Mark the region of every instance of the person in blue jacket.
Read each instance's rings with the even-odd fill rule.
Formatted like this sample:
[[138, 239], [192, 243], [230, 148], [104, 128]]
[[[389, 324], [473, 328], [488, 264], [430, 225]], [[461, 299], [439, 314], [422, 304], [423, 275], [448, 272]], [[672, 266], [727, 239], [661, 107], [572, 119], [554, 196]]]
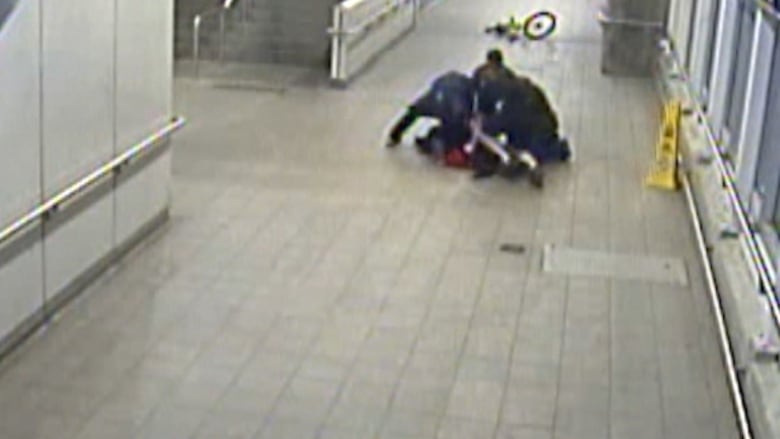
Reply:
[[471, 137], [470, 123], [474, 102], [474, 93], [473, 82], [469, 76], [456, 71], [450, 71], [436, 78], [427, 91], [415, 100], [393, 126], [390, 131], [387, 147], [395, 147], [400, 143], [404, 134], [419, 118], [426, 117], [435, 119], [439, 122], [438, 126], [430, 130], [427, 135], [416, 139], [417, 145], [421, 152], [428, 153], [441, 154], [450, 149], [459, 147], [466, 143]]

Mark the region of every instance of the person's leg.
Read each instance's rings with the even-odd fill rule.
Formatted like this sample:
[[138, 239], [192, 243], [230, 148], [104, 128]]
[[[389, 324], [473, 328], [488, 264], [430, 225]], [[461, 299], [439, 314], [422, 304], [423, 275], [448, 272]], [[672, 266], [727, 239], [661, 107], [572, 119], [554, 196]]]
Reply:
[[399, 144], [404, 134], [416, 121], [419, 117], [435, 116], [435, 103], [431, 94], [425, 94], [410, 105], [404, 114], [395, 124], [390, 130], [388, 146], [393, 147]]
[[487, 150], [480, 144], [478, 144], [472, 153], [471, 158], [472, 167], [474, 172], [472, 176], [476, 179], [479, 179], [489, 177], [495, 175], [498, 171], [500, 163], [500, 159], [493, 153]]
[[558, 138], [558, 142], [560, 154], [560, 160], [563, 162], [570, 162], [574, 160], [574, 152], [568, 139], [566, 138]]
[[413, 125], [416, 120], [421, 116], [419, 110], [415, 105], [411, 105], [400, 119], [395, 123], [390, 132], [388, 146], [393, 147], [399, 144], [406, 130]]
[[439, 132], [441, 128], [438, 126], [433, 126], [424, 136], [416, 137], [415, 140], [415, 144], [419, 152], [425, 155], [429, 155], [433, 153], [433, 147], [434, 139], [440, 136]]
[[[530, 181], [535, 187], [539, 188], [543, 187], [543, 182], [544, 178], [540, 164], [541, 160], [536, 154], [535, 141], [524, 134], [520, 132], [511, 132], [509, 135], [509, 144], [512, 146], [513, 156], [516, 162], [520, 165], [519, 169], [528, 172], [528, 176]], [[516, 176], [517, 172], [512, 175]]]
[[547, 163], [563, 161], [568, 161], [571, 157], [571, 149], [567, 140], [559, 137], [555, 134], [544, 134], [546, 135], [537, 136], [529, 143], [529, 151], [542, 163]]
[[434, 129], [423, 139], [419, 139], [418, 146], [421, 142], [425, 143], [430, 152], [438, 157], [442, 157], [451, 150], [463, 147], [471, 139], [471, 133], [469, 127], [464, 123], [450, 119], [442, 119], [439, 126]]

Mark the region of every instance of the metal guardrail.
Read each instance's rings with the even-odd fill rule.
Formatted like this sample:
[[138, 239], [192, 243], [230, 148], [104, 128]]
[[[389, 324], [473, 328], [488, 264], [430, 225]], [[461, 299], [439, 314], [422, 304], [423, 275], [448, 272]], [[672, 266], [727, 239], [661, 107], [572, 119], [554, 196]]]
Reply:
[[246, 19], [246, 10], [247, 0], [222, 0], [221, 5], [204, 10], [194, 16], [193, 21], [193, 60], [196, 77], [199, 72], [201, 29], [204, 18], [218, 14], [219, 24], [218, 59], [222, 63], [224, 60], [224, 55], [226, 35], [226, 25], [227, 13], [234, 8], [236, 4], [240, 3], [243, 9], [242, 12], [243, 19]]
[[47, 219], [51, 214], [55, 212], [64, 204], [86, 193], [104, 179], [117, 173], [135, 159], [152, 151], [161, 145], [160, 141], [167, 138], [185, 124], [185, 118], [175, 117], [168, 124], [128, 150], [80, 179], [70, 186], [50, 198], [0, 230], [0, 247], [17, 235], [39, 221]]
[[601, 24], [614, 25], [619, 25], [633, 27], [652, 29], [660, 31], [664, 29], [664, 23], [656, 21], [648, 21], [625, 18], [617, 18], [611, 16], [603, 10], [598, 12], [597, 19]]
[[[353, 35], [362, 33], [368, 30], [377, 23], [380, 22], [390, 15], [397, 11], [403, 5], [400, 3], [392, 3], [362, 22], [352, 28], [344, 29], [340, 29], [332, 27], [328, 28], [327, 33], [332, 36]], [[416, 19], [419, 9], [419, 5], [415, 4], [414, 12]], [[413, 4], [417, 1], [412, 0]], [[340, 8], [340, 5], [335, 6]]]
[[713, 308], [725, 368], [739, 428], [742, 439], [752, 439], [752, 432], [748, 416], [744, 397], [737, 373], [734, 358], [734, 350], [728, 334], [724, 311], [720, 298], [709, 252], [707, 248], [701, 219], [699, 215], [695, 197], [687, 175], [683, 172], [681, 177], [682, 185], [686, 198], [696, 238], [697, 247], [704, 269], [705, 278], [711, 304]]
[[[702, 124], [726, 193], [737, 221], [740, 236], [744, 236], [752, 264], [757, 273], [760, 293], [766, 295], [768, 300], [772, 317], [776, 330], [780, 331], [780, 302], [776, 293], [777, 282], [776, 275], [771, 259], [766, 252], [761, 243], [761, 239], [751, 225], [736, 186], [736, 177], [731, 165], [727, 163], [722, 152], [718, 147], [719, 143], [716, 138], [707, 117], [698, 100], [689, 97], [695, 96], [687, 80], [682, 80], [689, 101], [693, 106], [693, 111]], [[677, 72], [683, 71], [680, 67], [678, 60], [673, 56], [674, 67]]]
[[[393, 0], [385, 3], [383, 7], [357, 24], [350, 27], [345, 27], [345, 14], [353, 7], [360, 3], [360, 0], [354, 1], [347, 0], [338, 4], [333, 7], [333, 25], [326, 30], [331, 39], [331, 79], [335, 84], [345, 85], [354, 72], [349, 73], [347, 63], [349, 50], [356, 44], [361, 44], [362, 37], [368, 37], [372, 29], [380, 25], [388, 19], [398, 14], [398, 10], [411, 9], [412, 13], [410, 26], [407, 31], [416, 27], [418, 22], [420, 11], [420, 0]], [[390, 42], [380, 47], [367, 60], [363, 60], [355, 70], [359, 70], [389, 46]]]

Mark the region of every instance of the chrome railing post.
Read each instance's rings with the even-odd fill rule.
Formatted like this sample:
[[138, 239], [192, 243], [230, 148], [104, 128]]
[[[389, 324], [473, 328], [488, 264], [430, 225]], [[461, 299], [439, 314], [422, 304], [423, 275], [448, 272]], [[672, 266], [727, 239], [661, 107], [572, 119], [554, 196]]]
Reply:
[[[203, 25], [203, 20], [208, 17], [212, 17], [218, 14], [218, 37], [216, 43], [218, 44], [217, 51], [217, 59], [219, 63], [223, 63], [225, 55], [225, 48], [227, 40], [226, 31], [227, 33], [227, 22], [228, 14], [234, 9], [237, 0], [223, 0], [219, 6], [213, 7], [202, 11], [196, 15], [193, 20], [193, 58], [195, 74], [199, 77], [201, 49], [200, 38]], [[248, 13], [246, 5], [242, 5], [242, 10], [246, 17]], [[208, 40], [213, 46], [213, 38]]]
[[226, 27], [225, 19], [226, 21], [226, 11], [229, 10], [224, 8], [220, 10], [219, 17], [219, 51], [218, 55], [220, 64], [224, 62], [225, 37]]
[[201, 15], [196, 15], [193, 22], [193, 58], [194, 72], [196, 77], [199, 76], [199, 68], [200, 46], [199, 47], [200, 39], [200, 30], [202, 18]]
[[341, 4], [338, 4], [333, 7], [333, 26], [330, 30], [332, 40], [331, 47], [331, 78], [337, 82], [343, 80], [343, 60], [344, 54], [342, 49], [343, 43], [342, 37], [343, 35], [343, 21], [342, 8]]

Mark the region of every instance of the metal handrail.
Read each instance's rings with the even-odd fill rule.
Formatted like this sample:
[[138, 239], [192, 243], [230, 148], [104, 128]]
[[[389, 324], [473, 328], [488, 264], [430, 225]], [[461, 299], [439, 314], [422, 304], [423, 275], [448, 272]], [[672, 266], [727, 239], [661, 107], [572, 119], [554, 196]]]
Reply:
[[[760, 292], [767, 296], [772, 316], [776, 329], [780, 332], [780, 302], [776, 293], [776, 276], [769, 257], [761, 249], [755, 232], [749, 221], [736, 187], [736, 178], [732, 169], [726, 162], [722, 152], [718, 147], [719, 143], [716, 138], [704, 111], [696, 99], [690, 99], [690, 96], [695, 96], [688, 81], [682, 81], [697, 118], [701, 121], [710, 147], [719, 171], [722, 182], [738, 224], [740, 234], [746, 237], [747, 245], [751, 261], [758, 274]], [[679, 61], [673, 55], [672, 60], [674, 62], [676, 71], [681, 71]]]
[[[396, 0], [390, 3], [385, 3], [382, 8], [357, 24], [349, 28], [345, 27], [344, 19], [345, 13], [350, 10], [344, 6], [349, 5], [349, 0], [336, 5], [333, 9], [333, 24], [327, 31], [331, 38], [331, 79], [335, 84], [345, 85], [348, 80], [346, 62], [347, 52], [352, 45], [361, 43], [354, 35], [368, 36], [373, 27], [383, 22], [386, 18], [394, 15], [399, 10], [411, 7], [412, 15], [411, 29], [416, 28], [419, 17], [419, 0]], [[355, 0], [355, 4], [362, 0]]]
[[[401, 1], [399, 2], [395, 2], [379, 11], [362, 22], [348, 29], [338, 29], [331, 27], [326, 30], [329, 35], [352, 35], [361, 33], [397, 10], [402, 7], [405, 2]], [[415, 18], [417, 13], [417, 6], [414, 9]], [[415, 2], [406, 0], [406, 3], [413, 3]]]
[[600, 23], [614, 25], [620, 25], [644, 28], [659, 29], [659, 30], [663, 29], [664, 25], [661, 21], [650, 21], [625, 18], [619, 18], [610, 16], [607, 12], [600, 10], [597, 14], [597, 18]]
[[737, 422], [742, 439], [752, 439], [752, 433], [742, 390], [737, 373], [734, 357], [734, 349], [729, 337], [723, 308], [720, 298], [709, 252], [706, 246], [702, 223], [688, 176], [683, 172], [681, 176], [682, 186], [684, 190], [696, 237], [697, 247], [703, 265], [706, 282], [711, 304], [714, 312], [723, 359], [727, 375], [730, 390], [737, 418]]
[[152, 134], [147, 138], [80, 179], [70, 186], [50, 198], [24, 215], [0, 230], [0, 247], [37, 221], [44, 220], [61, 206], [89, 189], [105, 178], [118, 172], [134, 159], [158, 147], [160, 140], [166, 138], [179, 129], [185, 124], [185, 119], [181, 117], [175, 117], [164, 127]]
[[[196, 77], [199, 69], [200, 49], [200, 36], [201, 26], [204, 18], [213, 15], [219, 15], [219, 37], [218, 58], [219, 62], [224, 62], [224, 53], [226, 26], [226, 15], [240, 0], [222, 0], [222, 3], [218, 6], [206, 9], [195, 15], [193, 19], [193, 59]], [[244, 0], [239, 2], [246, 5], [246, 0]]]
[[198, 72], [198, 67], [200, 55], [200, 35], [201, 25], [204, 17], [219, 14], [220, 18], [220, 32], [219, 55], [220, 61], [222, 60], [224, 39], [224, 8], [222, 6], [218, 7], [212, 8], [195, 15], [193, 22], [193, 61], [195, 64], [196, 75]]

